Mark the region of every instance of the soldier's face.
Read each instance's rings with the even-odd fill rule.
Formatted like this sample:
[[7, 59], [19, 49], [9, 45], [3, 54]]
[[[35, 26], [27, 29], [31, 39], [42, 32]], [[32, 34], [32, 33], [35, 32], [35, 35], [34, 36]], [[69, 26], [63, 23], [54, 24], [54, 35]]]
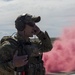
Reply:
[[26, 25], [25, 29], [24, 30], [24, 35], [27, 37], [33, 37], [34, 33], [34, 26]]

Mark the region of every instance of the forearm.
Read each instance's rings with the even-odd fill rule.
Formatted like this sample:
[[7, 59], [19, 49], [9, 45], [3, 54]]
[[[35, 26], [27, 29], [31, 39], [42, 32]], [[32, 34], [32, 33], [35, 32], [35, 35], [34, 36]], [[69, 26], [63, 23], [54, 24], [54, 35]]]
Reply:
[[38, 37], [41, 41], [42, 42], [41, 47], [43, 50], [43, 52], [46, 52], [51, 50], [52, 49], [52, 45], [51, 40], [47, 32], [45, 30], [45, 33], [41, 31], [40, 32], [37, 36], [38, 36]]

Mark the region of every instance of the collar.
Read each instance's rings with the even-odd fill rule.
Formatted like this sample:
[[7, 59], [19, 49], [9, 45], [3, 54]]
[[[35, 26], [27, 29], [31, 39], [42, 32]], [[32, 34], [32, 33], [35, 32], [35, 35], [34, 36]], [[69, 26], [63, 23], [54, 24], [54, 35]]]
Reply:
[[17, 33], [15, 36], [15, 37], [20, 43], [29, 44], [31, 43], [29, 38], [28, 40], [27, 40], [21, 36], [21, 35]]

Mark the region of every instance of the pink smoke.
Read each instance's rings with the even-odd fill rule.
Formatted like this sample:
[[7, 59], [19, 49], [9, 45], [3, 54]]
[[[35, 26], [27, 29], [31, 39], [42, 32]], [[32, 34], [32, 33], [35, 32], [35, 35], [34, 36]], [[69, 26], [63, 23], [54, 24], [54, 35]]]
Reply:
[[46, 67], [46, 72], [67, 72], [74, 71], [75, 69], [75, 27], [67, 27], [69, 28], [65, 28], [62, 34], [58, 39], [54, 41], [53, 45], [53, 49], [50, 51], [43, 54], [43, 58], [45, 69]]

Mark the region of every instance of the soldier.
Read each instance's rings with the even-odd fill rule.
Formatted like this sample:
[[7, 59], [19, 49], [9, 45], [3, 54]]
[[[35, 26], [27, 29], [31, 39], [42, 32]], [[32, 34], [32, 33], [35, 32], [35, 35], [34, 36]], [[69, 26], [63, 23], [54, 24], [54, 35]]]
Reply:
[[[45, 75], [45, 69], [43, 65], [42, 57], [42, 53], [45, 52], [50, 51], [52, 48], [52, 46], [50, 38], [47, 33], [45, 30], [45, 32], [41, 31], [39, 27], [35, 24], [40, 21], [41, 17], [40, 19], [40, 16], [36, 17], [31, 16], [33, 15], [26, 14], [22, 14], [24, 15], [21, 15], [18, 17], [17, 18], [15, 21], [15, 26], [17, 30], [17, 33], [14, 37], [10, 36], [5, 38], [7, 39], [3, 38], [1, 41], [0, 52], [0, 74], [3, 75], [25, 75], [23, 74], [28, 75]], [[30, 41], [29, 37], [33, 37], [33, 35], [35, 35], [39, 38], [40, 42], [37, 44], [34, 43]]]

